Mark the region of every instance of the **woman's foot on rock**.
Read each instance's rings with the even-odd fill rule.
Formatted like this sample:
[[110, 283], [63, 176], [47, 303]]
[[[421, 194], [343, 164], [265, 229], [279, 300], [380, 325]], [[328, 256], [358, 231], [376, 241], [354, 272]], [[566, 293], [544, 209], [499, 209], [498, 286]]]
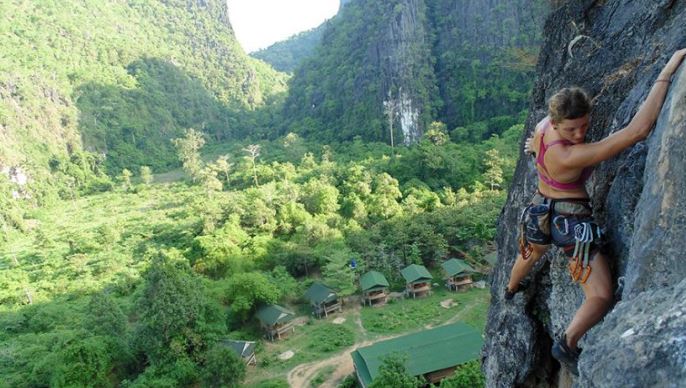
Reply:
[[511, 300], [514, 296], [517, 293], [524, 290], [529, 287], [529, 282], [524, 280], [519, 282], [518, 287], [514, 290], [510, 290], [509, 287], [506, 287], [504, 296], [505, 300]]
[[551, 350], [552, 355], [555, 359], [559, 361], [561, 365], [565, 366], [570, 372], [576, 376], [578, 376], [578, 359], [582, 349], [571, 350], [566, 342], [566, 336], [564, 335], [560, 339], [555, 341]]

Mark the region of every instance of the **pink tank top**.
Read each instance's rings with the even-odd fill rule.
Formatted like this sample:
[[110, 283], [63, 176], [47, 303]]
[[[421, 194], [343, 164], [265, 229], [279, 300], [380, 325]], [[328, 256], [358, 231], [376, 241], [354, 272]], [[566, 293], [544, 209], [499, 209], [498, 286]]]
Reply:
[[566, 191], [575, 190], [582, 188], [585, 182], [590, 176], [592, 172], [592, 167], [587, 167], [583, 169], [581, 174], [576, 181], [567, 183], [557, 181], [551, 178], [549, 173], [544, 163], [544, 157], [547, 150], [553, 146], [560, 144], [567, 145], [571, 145], [575, 144], [567, 140], [557, 140], [546, 145], [544, 142], [545, 131], [550, 124], [549, 120], [542, 132], [539, 151], [535, 162], [545, 171], [545, 175], [538, 171], [539, 178], [548, 185], [558, 190]]

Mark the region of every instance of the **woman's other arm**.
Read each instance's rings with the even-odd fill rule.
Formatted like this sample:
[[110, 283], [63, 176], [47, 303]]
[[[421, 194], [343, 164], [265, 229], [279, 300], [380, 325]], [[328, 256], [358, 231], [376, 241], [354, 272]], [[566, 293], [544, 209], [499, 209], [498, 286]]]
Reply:
[[540, 147], [540, 136], [543, 130], [548, 124], [549, 120], [549, 116], [547, 116], [540, 121], [539, 121], [530, 137], [527, 138], [524, 145], [524, 151], [525, 155], [532, 155], [536, 156], [538, 147]]

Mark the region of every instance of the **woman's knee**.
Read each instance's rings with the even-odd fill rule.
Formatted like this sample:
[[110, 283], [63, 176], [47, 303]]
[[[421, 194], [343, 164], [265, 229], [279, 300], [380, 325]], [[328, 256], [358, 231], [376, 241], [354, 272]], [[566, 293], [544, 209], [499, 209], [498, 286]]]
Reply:
[[611, 274], [609, 268], [606, 257], [601, 253], [597, 253], [593, 259], [590, 266], [591, 273], [585, 287], [584, 288], [588, 296], [598, 298], [608, 305], [612, 303], [613, 299]]

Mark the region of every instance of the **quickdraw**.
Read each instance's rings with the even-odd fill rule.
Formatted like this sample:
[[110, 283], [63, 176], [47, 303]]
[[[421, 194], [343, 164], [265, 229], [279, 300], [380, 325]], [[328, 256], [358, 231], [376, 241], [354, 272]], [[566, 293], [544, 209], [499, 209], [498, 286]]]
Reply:
[[585, 284], [590, 276], [592, 269], [589, 264], [590, 260], [590, 247], [594, 239], [594, 234], [593, 227], [596, 226], [596, 233], [600, 238], [600, 232], [598, 226], [588, 222], [584, 222], [575, 226], [574, 231], [576, 243], [572, 257], [573, 262], [569, 264], [570, 273], [573, 281]]

